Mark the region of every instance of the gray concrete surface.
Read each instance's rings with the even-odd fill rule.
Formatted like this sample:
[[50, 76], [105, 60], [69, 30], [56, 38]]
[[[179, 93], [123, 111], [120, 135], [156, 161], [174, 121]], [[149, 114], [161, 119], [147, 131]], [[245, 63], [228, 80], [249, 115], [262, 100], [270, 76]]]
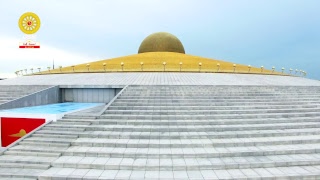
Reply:
[[0, 85], [50, 85], [73, 86], [96, 85], [94, 86], [105, 85], [113, 86], [138, 85], [265, 85], [263, 86], [272, 85], [309, 86], [320, 86], [320, 81], [299, 77], [264, 75], [242, 74], [209, 73], [80, 73], [78, 74], [56, 74], [46, 75], [26, 76], [0, 81]]
[[[38, 88], [34, 93], [29, 92], [30, 90], [27, 92], [31, 93], [23, 96], [15, 95], [17, 97], [2, 104], [0, 104], [0, 109], [6, 109], [17, 108], [34, 106], [41, 105], [45, 105], [55, 103], [59, 103], [61, 98], [60, 97], [59, 87], [57, 86], [53, 86], [55, 87], [51, 87], [39, 90]], [[10, 87], [8, 87], [3, 86], [3, 89], [8, 89], [9, 92]], [[32, 87], [28, 86], [24, 88], [27, 89]]]
[[128, 86], [100, 117], [88, 116], [90, 111], [84, 112], [83, 116], [68, 115], [61, 120], [47, 125], [0, 156], [0, 176], [15, 178], [64, 179], [244, 179], [320, 179], [320, 87], [293, 86], [142, 86]]

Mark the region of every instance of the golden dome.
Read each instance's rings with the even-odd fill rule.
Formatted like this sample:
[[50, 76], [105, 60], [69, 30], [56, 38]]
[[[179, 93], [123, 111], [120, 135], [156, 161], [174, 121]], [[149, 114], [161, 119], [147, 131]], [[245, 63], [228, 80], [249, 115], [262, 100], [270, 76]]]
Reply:
[[195, 72], [202, 73], [200, 72], [213, 73], [231, 73], [254, 74], [282, 75], [287, 75], [287, 74], [259, 67], [237, 64], [220, 60], [207, 58], [185, 54], [172, 52], [151, 52], [147, 53], [135, 54], [132, 55], [103, 60], [81, 64], [75, 65], [76, 66], [63, 67], [56, 69], [52, 69], [49, 71], [45, 71], [34, 74], [49, 74], [72, 73], [97, 73], [124, 72], [191, 72]]
[[183, 46], [180, 40], [175, 36], [169, 33], [165, 32], [156, 32], [158, 33], [154, 33], [146, 37], [142, 42], [139, 48], [138, 53], [155, 52], [173, 52], [186, 54]]
[[144, 39], [139, 48], [138, 54], [108, 59], [66, 67], [60, 67], [57, 69], [47, 69], [49, 70], [33, 74], [48, 74], [79, 73], [126, 72], [195, 72], [202, 73], [200, 72], [213, 73], [231, 73], [254, 74], [283, 75], [289, 75], [283, 72], [277, 72], [274, 68], [271, 70], [265, 69], [263, 66], [259, 67], [255, 67], [248, 65], [237, 64], [220, 60], [207, 58], [185, 54], [185, 51], [183, 46], [179, 39], [170, 33], [163, 32], [159, 32], [150, 35]]

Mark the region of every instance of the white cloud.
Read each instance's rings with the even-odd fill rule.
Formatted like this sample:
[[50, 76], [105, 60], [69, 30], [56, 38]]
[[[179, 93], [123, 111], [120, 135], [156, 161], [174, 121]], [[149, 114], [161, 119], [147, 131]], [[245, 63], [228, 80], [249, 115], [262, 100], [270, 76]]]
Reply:
[[53, 58], [56, 66], [70, 66], [68, 65], [83, 63], [98, 60], [98, 59], [93, 57], [89, 57], [86, 55], [78, 53], [69, 52], [59, 48], [60, 47], [55, 47], [49, 46], [40, 42], [40, 49], [19, 49], [19, 42], [23, 42], [23, 39], [14, 38], [10, 37], [0, 37], [0, 47], [1, 51], [0, 60], [1, 65], [0, 66], [0, 77], [15, 77], [14, 71], [21, 70], [33, 68], [35, 69], [39, 67], [43, 69], [49, 66], [52, 66]]

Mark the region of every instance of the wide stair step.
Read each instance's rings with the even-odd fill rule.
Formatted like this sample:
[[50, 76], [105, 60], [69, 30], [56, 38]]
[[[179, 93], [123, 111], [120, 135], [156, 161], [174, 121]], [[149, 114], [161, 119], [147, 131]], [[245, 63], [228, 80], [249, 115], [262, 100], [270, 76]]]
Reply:
[[[47, 170], [45, 169], [39, 169], [38, 167], [34, 169], [30, 168], [26, 168], [27, 166], [23, 168], [17, 167], [1, 167], [0, 170], [0, 177], [4, 179], [25, 180], [34, 180], [38, 179], [39, 175]], [[32, 164], [29, 165], [32, 166]]]
[[297, 112], [283, 113], [272, 113], [258, 114], [254, 113], [248, 114], [239, 114], [241, 115], [235, 114], [213, 114], [205, 115], [199, 114], [185, 115], [181, 114], [179, 115], [173, 114], [169, 115], [165, 113], [161, 114], [154, 115], [152, 114], [132, 114], [128, 115], [112, 114], [105, 114], [99, 117], [101, 119], [120, 119], [118, 120], [125, 119], [152, 119], [165, 120], [186, 119], [243, 119], [256, 118], [254, 119], [263, 118], [281, 118], [302, 117], [318, 117], [320, 116], [320, 112], [314, 111], [316, 112], [295, 113]]
[[37, 152], [44, 153], [53, 153], [53, 155], [61, 154], [63, 152], [69, 148], [67, 147], [54, 147], [42, 146], [22, 145], [17, 145], [11, 148], [7, 151], [5, 153], [13, 151], [29, 152], [34, 152], [39, 153]]
[[267, 137], [271, 137], [292, 136], [315, 135], [320, 135], [320, 128], [306, 128], [302, 129], [286, 129], [262, 130], [240, 131], [231, 131], [209, 132], [197, 132], [193, 131], [183, 132], [134, 132], [112, 131], [86, 131], [86, 133], [79, 135], [79, 137], [84, 138], [98, 138], [121, 139], [169, 139], [167, 140], [174, 139], [217, 139], [240, 138], [244, 138]]
[[[99, 157], [132, 158], [199, 158], [209, 158], [249, 156], [277, 155], [301, 154], [305, 154], [320, 153], [320, 144], [305, 144], [302, 146], [299, 144], [294, 144], [292, 145], [279, 145], [251, 146], [229, 147], [175, 147], [167, 147], [163, 148], [151, 147], [137, 147], [133, 148], [127, 147], [101, 147], [77, 146], [73, 146], [67, 149], [63, 154], [65, 156], [73, 156], [94, 157], [98, 155]], [[136, 141], [139, 143], [139, 140]]]
[[31, 151], [27, 152], [21, 151], [20, 151], [11, 150], [7, 151], [3, 154], [7, 155], [11, 155], [24, 156], [34, 156], [49, 157], [60, 157], [61, 155], [61, 153], [47, 152], [29, 152]]
[[39, 157], [33, 156], [26, 156], [20, 155], [22, 156], [16, 155], [4, 155], [0, 156], [0, 163], [26, 163], [41, 164], [50, 165], [52, 161], [56, 160], [58, 158], [56, 157], [45, 157], [37, 156]]
[[0, 168], [15, 168], [30, 169], [43, 169], [45, 170], [50, 168], [50, 165], [44, 164], [39, 164], [23, 163], [0, 163]]
[[230, 107], [235, 106], [257, 106], [270, 105], [274, 106], [281, 105], [290, 105], [297, 104], [306, 105], [310, 105], [314, 104], [319, 105], [320, 101], [316, 101], [315, 100], [311, 101], [302, 101], [304, 102], [298, 101], [294, 101], [286, 102], [282, 101], [276, 102], [237, 102], [239, 101], [231, 102], [227, 101], [221, 102], [212, 101], [204, 102], [196, 102], [198, 101], [180, 103], [176, 102], [167, 103], [165, 102], [147, 102], [149, 103], [141, 102], [124, 102], [116, 101], [112, 104], [110, 108], [114, 106], [118, 106], [132, 108], [138, 108], [141, 106], [161, 106], [172, 107], [176, 108], [187, 106], [208, 106], [212, 108], [214, 108], [217, 106], [226, 106]]
[[105, 125], [133, 125], [137, 126], [142, 125], [152, 125], [156, 126], [157, 125], [161, 126], [168, 125], [225, 125], [244, 124], [260, 124], [281, 123], [285, 123], [314, 122], [320, 122], [320, 117], [300, 117], [296, 118], [271, 118], [249, 119], [235, 119], [213, 120], [208, 119], [204, 120], [196, 120], [198, 121], [190, 120], [157, 120], [148, 119], [140, 120], [122, 120], [120, 121], [116, 119], [99, 119], [95, 121], [92, 125], [98, 125], [96, 124]]
[[143, 110], [141, 111], [150, 110], [161, 110], [165, 111], [172, 110], [177, 110], [181, 111], [190, 110], [213, 110], [211, 109], [218, 110], [232, 110], [259, 109], [283, 109], [302, 108], [316, 108], [320, 107], [320, 105], [314, 104], [316, 105], [305, 105], [301, 104], [303, 105], [278, 105], [270, 106], [266, 105], [262, 106], [255, 105], [249, 106], [213, 106], [215, 107], [209, 106], [173, 106], [175, 107], [169, 106], [158, 106], [154, 105], [148, 106], [111, 106], [107, 109], [112, 110], [125, 110], [138, 111]]
[[242, 110], [191, 110], [161, 110], [110, 110], [105, 114], [110, 114], [137, 115], [188, 115], [200, 115], [198, 114], [205, 115], [212, 115], [219, 114], [217, 115], [226, 114], [235, 114], [239, 115], [246, 114], [254, 114], [281, 113], [293, 113], [314, 112], [320, 112], [320, 108], [303, 108], [299, 109], [298, 108], [294, 109], [266, 109]]
[[40, 180], [48, 178], [66, 178], [89, 179], [133, 179], [137, 180], [144, 179], [208, 179], [216, 180], [221, 179], [227, 180], [236, 179], [243, 180], [270, 179], [316, 179], [320, 177], [320, 166], [303, 166], [281, 167], [252, 168], [229, 169], [223, 170], [219, 169], [215, 170], [182, 170], [178, 171], [164, 170], [150, 170], [152, 171], [144, 170], [110, 170], [90, 169], [86, 168], [82, 169], [72, 168], [52, 168], [48, 170], [40, 175]]
[[180, 126], [174, 125], [170, 126], [170, 125], [165, 126], [141, 125], [137, 126], [133, 125], [93, 125], [87, 128], [87, 131], [111, 131], [132, 132], [164, 132], [168, 131], [173, 132], [187, 132], [191, 131], [198, 132], [205, 132], [210, 131], [208, 132], [217, 131], [219, 132], [224, 131], [233, 131], [256, 130], [271, 130], [280, 129], [278, 130], [286, 129], [309, 128], [320, 128], [320, 124], [317, 122], [305, 122], [303, 123], [280, 123], [272, 124], [274, 123], [266, 124], [251, 124], [245, 125], [241, 124], [237, 125], [233, 124], [234, 125], [178, 125]]
[[320, 135], [310, 135], [308, 136], [288, 136], [269, 138], [251, 138], [217, 139], [183, 139], [179, 140], [179, 139], [174, 140], [158, 139], [160, 140], [154, 139], [149, 139], [151, 140], [144, 139], [137, 141], [138, 140], [122, 139], [114, 139], [92, 138], [80, 138], [73, 142], [72, 145], [84, 145], [96, 147], [118, 147], [141, 148], [147, 148], [151, 147], [160, 148], [173, 147], [171, 148], [190, 147], [234, 147], [243, 146], [266, 145], [280, 145], [280, 144], [284, 145], [299, 144], [316, 143], [320, 143]]
[[249, 168], [283, 167], [293, 166], [320, 165], [320, 158], [319, 154], [301, 154], [297, 155], [272, 155], [249, 157], [237, 157], [229, 158], [231, 157], [211, 158], [182, 158], [178, 159], [164, 158], [134, 158], [94, 157], [70, 156], [63, 156], [53, 162], [53, 167], [84, 168], [94, 169], [125, 170], [132, 170], [136, 169], [145, 170], [200, 170], [226, 169]]

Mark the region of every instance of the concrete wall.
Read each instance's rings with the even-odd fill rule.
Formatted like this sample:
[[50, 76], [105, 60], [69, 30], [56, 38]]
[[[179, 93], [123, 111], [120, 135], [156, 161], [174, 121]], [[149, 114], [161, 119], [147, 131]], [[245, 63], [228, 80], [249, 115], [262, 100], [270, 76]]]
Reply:
[[121, 90], [121, 88], [63, 88], [62, 90], [61, 88], [62, 94], [62, 101], [65, 102], [72, 102], [91, 103], [107, 103], [111, 101], [113, 97], [115, 97]]
[[52, 87], [52, 84], [51, 86], [45, 85], [0, 85], [0, 91], [3, 92], [13, 91], [14, 92], [18, 91], [19, 92], [28, 92], [30, 93], [39, 91]]
[[0, 105], [0, 109], [6, 109], [17, 108], [33, 106], [50, 104], [55, 103], [59, 103], [61, 100], [60, 91], [58, 86], [54, 86], [31, 94], [29, 95], [27, 95], [18, 99], [13, 100]]

